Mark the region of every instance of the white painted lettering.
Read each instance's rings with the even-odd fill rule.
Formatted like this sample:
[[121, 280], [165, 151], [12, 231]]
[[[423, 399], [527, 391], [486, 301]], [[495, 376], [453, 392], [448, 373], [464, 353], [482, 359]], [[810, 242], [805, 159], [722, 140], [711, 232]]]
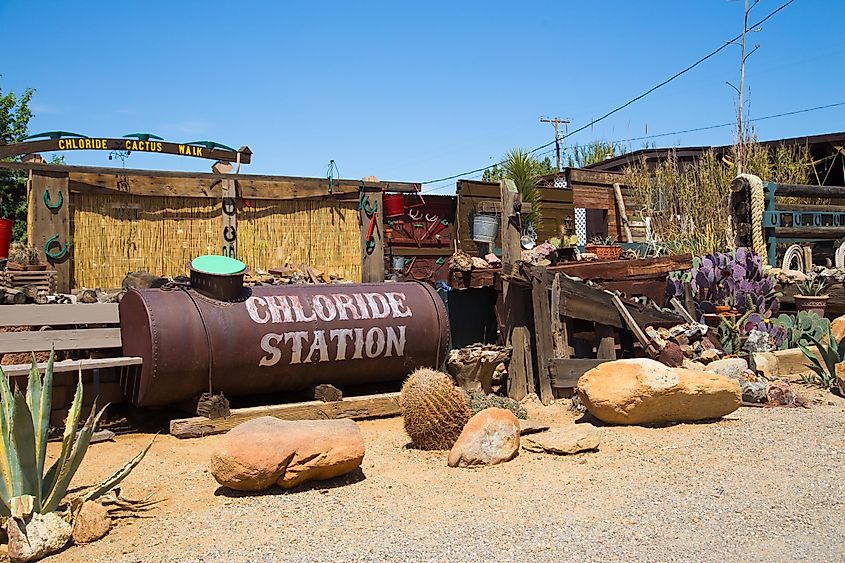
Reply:
[[367, 319], [371, 318], [364, 298], [361, 294], [355, 294], [352, 295], [360, 311], [360, 315], [361, 319]]
[[312, 357], [315, 351], [319, 351], [319, 362], [324, 362], [329, 360], [327, 343], [325, 337], [325, 331], [321, 330], [314, 330], [314, 339], [308, 354], [302, 363], [312, 363]]
[[413, 312], [403, 303], [406, 297], [404, 293], [396, 292], [386, 292], [385, 294], [391, 310], [393, 318], [411, 317]]
[[350, 296], [345, 294], [333, 294], [332, 297], [335, 302], [338, 314], [340, 320], [348, 320], [351, 318], [358, 321], [361, 317]]
[[[406, 326], [401, 325], [397, 327], [390, 326], [386, 328], [387, 336], [387, 342], [386, 346], [385, 357], [391, 357], [394, 351], [396, 356], [404, 356], [404, 348], [406, 340], [405, 333]], [[398, 336], [396, 330], [396, 329], [398, 329]]]
[[279, 362], [281, 358], [281, 352], [276, 345], [282, 340], [283, 334], [269, 333], [264, 335], [261, 341], [261, 348], [270, 355], [261, 358], [259, 362], [259, 366], [272, 366]]
[[337, 339], [337, 348], [335, 360], [346, 360], [347, 339], [351, 339], [353, 336], [353, 329], [332, 329], [330, 332], [330, 339]]
[[372, 318], [376, 319], [380, 319], [388, 317], [390, 313], [390, 308], [384, 295], [377, 293], [366, 293], [364, 295], [372, 312]]
[[295, 364], [302, 363], [302, 354], [303, 342], [307, 341], [308, 333], [304, 331], [297, 331], [293, 332], [288, 332], [284, 334], [284, 339], [285, 343], [293, 341], [291, 349], [291, 357], [290, 364]]
[[355, 338], [354, 339], [355, 349], [353, 354], [352, 359], [362, 359], [363, 357], [364, 337], [363, 328], [355, 328], [354, 331]]
[[282, 296], [268, 296], [266, 299], [268, 307], [274, 323], [285, 322], [292, 322], [293, 318], [290, 304], [288, 302], [286, 297]]
[[296, 322], [310, 322], [316, 320], [316, 315], [312, 312], [308, 317], [304, 313], [302, 304], [300, 301], [298, 296], [291, 296], [289, 297], [295, 316]]
[[333, 321], [337, 316], [337, 311], [334, 304], [327, 296], [321, 294], [319, 295], [315, 295], [312, 301], [312, 309], [318, 318], [323, 321]]
[[249, 315], [254, 322], [263, 324], [268, 322], [272, 318], [270, 314], [261, 315], [258, 310], [257, 305], [262, 305], [266, 306], [267, 304], [263, 298], [255, 296], [252, 296], [246, 300], [246, 307]]
[[377, 327], [373, 327], [368, 330], [366, 337], [366, 353], [369, 358], [374, 358], [381, 355], [385, 349], [385, 335], [381, 328]]

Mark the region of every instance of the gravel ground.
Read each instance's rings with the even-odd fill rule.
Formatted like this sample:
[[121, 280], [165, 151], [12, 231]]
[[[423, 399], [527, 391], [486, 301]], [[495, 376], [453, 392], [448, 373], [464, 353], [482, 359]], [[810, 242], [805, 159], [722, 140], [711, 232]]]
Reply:
[[[845, 440], [845, 401], [827, 394], [809, 409], [742, 408], [719, 422], [654, 428], [603, 427], [599, 452], [563, 457], [522, 452], [513, 462], [475, 470], [447, 468], [446, 453], [408, 450], [400, 418], [361, 422], [367, 453], [360, 473], [293, 491], [272, 490], [264, 495], [233, 494], [217, 486], [207, 470], [208, 456], [219, 437], [185, 440], [162, 436], [142, 464], [125, 482], [124, 495], [136, 498], [154, 491], [165, 500], [150, 519], [121, 520], [105, 539], [90, 545], [69, 547], [51, 561], [317, 561], [328, 560], [445, 561], [520, 561], [573, 559], [587, 561], [845, 561], [843, 487]], [[150, 439], [144, 435], [119, 436], [117, 443], [93, 445], [75, 484], [86, 484], [106, 476]], [[570, 424], [575, 418], [563, 401], [549, 408], [531, 407], [532, 418]]]

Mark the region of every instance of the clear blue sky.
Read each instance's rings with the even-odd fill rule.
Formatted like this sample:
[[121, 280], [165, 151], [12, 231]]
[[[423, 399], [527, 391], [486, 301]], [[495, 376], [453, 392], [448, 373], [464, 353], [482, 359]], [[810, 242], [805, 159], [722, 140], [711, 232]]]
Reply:
[[[36, 88], [31, 131], [64, 129], [90, 135], [117, 136], [136, 131], [154, 132], [172, 141], [213, 140], [232, 146], [250, 145], [255, 159], [243, 172], [322, 177], [331, 158], [345, 179], [376, 174], [380, 179], [422, 182], [494, 163], [512, 146], [532, 148], [553, 139], [551, 125], [538, 123], [541, 116], [557, 115], [571, 119], [573, 130], [661, 81], [741, 32], [742, 0], [628, 0], [552, 2], [156, 2], [31, 2], [0, 0], [4, 55], [0, 70], [3, 91]], [[760, 45], [746, 66], [752, 118], [845, 100], [841, 62], [845, 49], [845, 0], [798, 0], [749, 37], [749, 46]], [[730, 47], [691, 72], [634, 105], [570, 139], [566, 143], [622, 139], [734, 121], [737, 94], [724, 82], [738, 83], [739, 47]], [[845, 130], [845, 107], [759, 122], [758, 135], [766, 139]], [[168, 156], [132, 154], [126, 167], [208, 170], [209, 161]], [[730, 143], [734, 132], [726, 128], [655, 139], [660, 146]], [[104, 152], [67, 152], [68, 164], [110, 165]], [[762, 0], [750, 17], [755, 22], [786, 0]], [[452, 192], [453, 180], [440, 193]]]

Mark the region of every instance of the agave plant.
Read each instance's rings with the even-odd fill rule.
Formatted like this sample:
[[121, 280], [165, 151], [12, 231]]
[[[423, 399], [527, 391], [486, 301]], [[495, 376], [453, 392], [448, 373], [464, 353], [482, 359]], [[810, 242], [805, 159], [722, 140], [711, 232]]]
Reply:
[[845, 358], [845, 337], [837, 342], [830, 327], [828, 326], [827, 339], [818, 339], [812, 336], [808, 338], [815, 346], [818, 353], [813, 352], [804, 343], [799, 343], [799, 347], [806, 358], [810, 360], [810, 364], [806, 364], [813, 372], [812, 376], [802, 378], [804, 382], [818, 385], [827, 389], [831, 388], [837, 381], [835, 366]]
[[[17, 389], [12, 393], [8, 379], [0, 368], [0, 487], [0, 516], [12, 516], [12, 506], [31, 506], [31, 512], [45, 514], [57, 510], [86, 453], [93, 433], [108, 404], [98, 411], [96, 401], [83, 427], [77, 432], [83, 397], [81, 374], [65, 426], [60, 455], [45, 472], [49, 418], [51, 407], [54, 355], [52, 351], [42, 380], [33, 355], [25, 396]], [[93, 500], [108, 492], [121, 482], [143, 458], [152, 443], [101, 484], [84, 495], [80, 500]]]

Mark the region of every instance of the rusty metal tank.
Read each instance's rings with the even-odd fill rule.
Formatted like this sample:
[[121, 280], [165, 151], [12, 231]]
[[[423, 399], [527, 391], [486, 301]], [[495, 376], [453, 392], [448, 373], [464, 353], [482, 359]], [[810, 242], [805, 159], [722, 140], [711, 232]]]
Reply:
[[138, 374], [128, 380], [126, 392], [136, 406], [162, 406], [189, 400], [209, 390], [209, 376], [213, 391], [230, 397], [303, 390], [314, 384], [329, 383], [339, 387], [401, 380], [419, 366], [440, 366], [445, 359], [449, 334], [448, 318], [442, 301], [430, 286], [416, 283], [262, 286], [248, 287], [236, 302], [219, 301], [185, 287], [128, 291], [119, 305], [123, 355], [143, 357], [143, 364]]

